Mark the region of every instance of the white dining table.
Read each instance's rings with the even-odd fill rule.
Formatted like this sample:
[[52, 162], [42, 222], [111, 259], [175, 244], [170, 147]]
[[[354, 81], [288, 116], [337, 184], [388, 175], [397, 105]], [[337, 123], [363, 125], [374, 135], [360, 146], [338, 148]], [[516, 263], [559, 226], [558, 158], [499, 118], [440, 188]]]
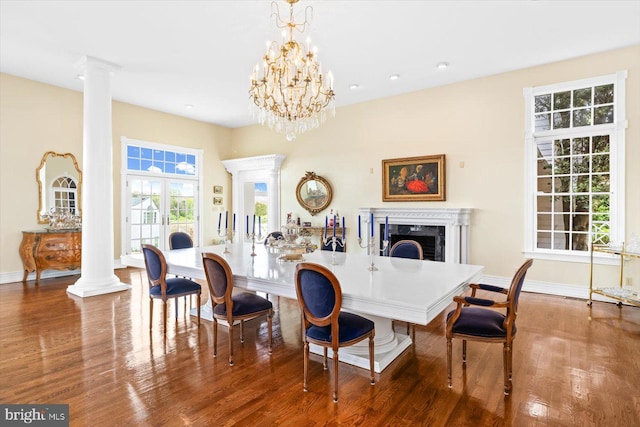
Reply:
[[[453, 296], [463, 293], [469, 284], [478, 280], [484, 270], [483, 266], [379, 256], [370, 256], [364, 253], [335, 253], [318, 250], [304, 255], [304, 261], [320, 264], [330, 269], [340, 281], [342, 292], [342, 309], [365, 316], [375, 322], [375, 371], [379, 373], [412, 344], [411, 337], [402, 333], [395, 333], [392, 327], [392, 320], [398, 320], [426, 326], [452, 302]], [[230, 265], [236, 287], [280, 297], [296, 299], [295, 282], [296, 262], [283, 262], [263, 244], [255, 245], [255, 256], [251, 256], [253, 245], [245, 243], [229, 244], [230, 253], [224, 253], [225, 245], [220, 245], [164, 251], [169, 273], [206, 280], [202, 264], [202, 252], [211, 252], [222, 256]], [[353, 346], [342, 348], [339, 355], [341, 361], [369, 369], [368, 348], [366, 341]], [[122, 258], [123, 264], [144, 268], [144, 261], [141, 254], [127, 255]], [[201, 318], [212, 320], [212, 304], [208, 301], [201, 308]], [[372, 259], [377, 270], [369, 270]], [[322, 353], [321, 348], [314, 348], [314, 352]]]

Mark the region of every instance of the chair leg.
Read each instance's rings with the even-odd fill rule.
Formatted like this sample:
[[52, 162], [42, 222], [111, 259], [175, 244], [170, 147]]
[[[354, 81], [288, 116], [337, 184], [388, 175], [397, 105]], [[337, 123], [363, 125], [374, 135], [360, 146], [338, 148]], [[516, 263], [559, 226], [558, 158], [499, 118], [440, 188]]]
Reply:
[[269, 354], [272, 354], [272, 321], [273, 311], [270, 311], [267, 316], [268, 328], [268, 346]]
[[374, 337], [372, 334], [369, 339], [369, 351], [370, 365], [371, 385], [375, 385], [374, 361]]
[[218, 323], [216, 318], [214, 316], [213, 321], [213, 358], [217, 357], [217, 348], [218, 328]]
[[[244, 343], [244, 320], [241, 320], [240, 323], [240, 342], [243, 343]], [[231, 325], [230, 328], [232, 327]]]
[[[201, 296], [199, 293], [197, 296], [197, 304], [198, 304], [197, 308], [197, 312], [198, 326], [200, 326], [201, 314]], [[190, 303], [191, 301], [191, 297], [189, 297]]]
[[333, 399], [334, 403], [338, 403], [338, 368], [339, 364], [338, 353], [338, 348], [334, 348], [336, 349], [331, 349], [333, 350], [334, 372], [334, 388]]
[[149, 327], [150, 331], [152, 330], [153, 318], [153, 298], [150, 298], [149, 304], [150, 310], [150, 322]]
[[410, 327], [411, 325], [408, 321], [407, 323], [407, 335], [410, 335]]
[[308, 343], [305, 338], [304, 345], [304, 350], [303, 371], [303, 389], [306, 393], [308, 391], [308, 387], [307, 378], [308, 373], [309, 353], [309, 343]]
[[323, 347], [323, 355], [324, 353], [323, 361], [323, 370], [327, 370], [328, 368], [327, 359], [327, 355], [328, 351], [327, 347]]
[[510, 357], [510, 347], [506, 341], [503, 345], [503, 352], [504, 386], [504, 394], [509, 396], [511, 388], [511, 384], [509, 375], [510, 373], [509, 361]]
[[166, 301], [163, 301], [163, 332], [166, 336], [167, 322], [167, 305]]
[[465, 365], [467, 360], [466, 361], [467, 351], [467, 341], [463, 339], [462, 342], [462, 359], [463, 365]]
[[[234, 362], [233, 361], [233, 329], [234, 331], [233, 324], [233, 319], [230, 319], [229, 324], [228, 330], [229, 332], [229, 366], [233, 366]], [[241, 329], [242, 327], [242, 321], [241, 323]]]
[[452, 340], [451, 338], [447, 338], [447, 371], [448, 387], [452, 389]]

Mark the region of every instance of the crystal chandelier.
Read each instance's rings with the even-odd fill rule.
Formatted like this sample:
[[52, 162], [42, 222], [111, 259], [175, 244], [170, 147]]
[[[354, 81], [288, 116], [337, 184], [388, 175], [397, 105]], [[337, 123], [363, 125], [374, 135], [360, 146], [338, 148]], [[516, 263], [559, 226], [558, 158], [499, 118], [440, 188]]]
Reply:
[[251, 87], [249, 92], [254, 114], [260, 124], [266, 124], [279, 133], [284, 133], [289, 141], [295, 140], [296, 135], [315, 128], [325, 121], [327, 109], [335, 116], [333, 78], [329, 71], [327, 78], [323, 78], [321, 66], [317, 60], [316, 49], [310, 49], [308, 38], [305, 45], [298, 43], [293, 36], [294, 29], [303, 34], [311, 19], [312, 9], [309, 5], [305, 10], [305, 20], [301, 23], [294, 23], [293, 5], [300, 0], [285, 0], [289, 3], [290, 13], [289, 22], [281, 20], [277, 4], [273, 1], [271, 7], [272, 11], [271, 16], [275, 16], [277, 28], [283, 28], [283, 42], [279, 45], [274, 41], [268, 43], [267, 51], [263, 58], [262, 74], [259, 76], [260, 68], [257, 64], [251, 75]]

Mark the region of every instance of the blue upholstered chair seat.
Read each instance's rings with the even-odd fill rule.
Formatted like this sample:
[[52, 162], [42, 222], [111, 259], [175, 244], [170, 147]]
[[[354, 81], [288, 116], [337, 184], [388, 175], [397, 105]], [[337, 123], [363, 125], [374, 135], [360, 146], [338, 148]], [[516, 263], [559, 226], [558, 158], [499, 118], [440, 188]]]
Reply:
[[[272, 308], [272, 303], [264, 298], [252, 293], [243, 293], [232, 296], [233, 304], [233, 309], [232, 316], [241, 316], [266, 310]], [[222, 316], [226, 316], [226, 304], [223, 303], [214, 305], [214, 314]]]
[[[453, 326], [453, 333], [460, 334], [485, 337], [486, 338], [504, 338], [506, 335], [506, 331], [503, 325], [506, 316], [494, 310], [474, 307], [463, 307], [460, 316]], [[455, 311], [455, 309], [447, 314], [447, 320], [451, 317]], [[514, 324], [512, 332], [515, 336], [516, 328]]]
[[[338, 319], [339, 327], [339, 343], [347, 342], [360, 337], [368, 333], [374, 329], [374, 322], [361, 316], [346, 312], [341, 312]], [[330, 342], [332, 341], [331, 326], [320, 327], [311, 325], [307, 330], [306, 333], [309, 338], [320, 341]]]
[[[199, 292], [202, 286], [188, 279], [182, 278], [168, 278], [166, 281], [167, 287], [166, 296], [172, 297], [191, 294]], [[151, 297], [156, 298], [160, 298], [162, 297], [160, 284], [150, 288], [150, 293]]]

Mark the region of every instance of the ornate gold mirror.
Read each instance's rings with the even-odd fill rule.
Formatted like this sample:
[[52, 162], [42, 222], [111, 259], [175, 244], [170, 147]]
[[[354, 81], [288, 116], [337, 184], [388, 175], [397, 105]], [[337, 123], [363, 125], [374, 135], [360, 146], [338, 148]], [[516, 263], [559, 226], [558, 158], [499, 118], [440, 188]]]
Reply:
[[49, 222], [49, 216], [52, 210], [79, 216], [81, 215], [81, 199], [82, 173], [73, 154], [69, 153], [61, 154], [51, 151], [45, 153], [39, 166], [36, 170], [36, 178], [38, 183], [39, 195], [39, 205], [37, 215], [38, 223], [44, 224]]
[[328, 181], [322, 177], [317, 175], [313, 172], [306, 172], [305, 176], [299, 182], [296, 189], [296, 197], [301, 206], [313, 215], [325, 209], [331, 203], [332, 195], [332, 188]]

